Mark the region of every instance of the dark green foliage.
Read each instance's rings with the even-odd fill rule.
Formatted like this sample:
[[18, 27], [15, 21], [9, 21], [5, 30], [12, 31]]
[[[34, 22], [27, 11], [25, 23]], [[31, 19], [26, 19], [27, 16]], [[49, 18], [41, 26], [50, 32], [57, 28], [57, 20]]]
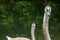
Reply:
[[[31, 38], [31, 32], [30, 33], [31, 25], [34, 22], [36, 23], [36, 30], [35, 31], [36, 40], [43, 40], [43, 33], [42, 33], [42, 22], [43, 22], [44, 8], [46, 6], [44, 4], [43, 1], [40, 1], [40, 2], [42, 2], [42, 4], [41, 3], [35, 2], [36, 0], [35, 1], [33, 0], [31, 2], [29, 2], [30, 0], [29, 1], [26, 0], [26, 1], [22, 1], [22, 0], [6, 0], [4, 1], [4, 0], [0, 0], [0, 40], [8, 40], [6, 39], [6, 35], [11, 36], [11, 37], [17, 37], [17, 36], [20, 36], [20, 37], [27, 37], [27, 38]], [[52, 2], [52, 1], [49, 2], [49, 4], [52, 7], [52, 12], [51, 12], [50, 21], [49, 21], [49, 31], [50, 31], [50, 35], [51, 35], [52, 40], [60, 40], [60, 4], [55, 2], [55, 1]], [[38, 0], [39, 1], [39, 0]]]

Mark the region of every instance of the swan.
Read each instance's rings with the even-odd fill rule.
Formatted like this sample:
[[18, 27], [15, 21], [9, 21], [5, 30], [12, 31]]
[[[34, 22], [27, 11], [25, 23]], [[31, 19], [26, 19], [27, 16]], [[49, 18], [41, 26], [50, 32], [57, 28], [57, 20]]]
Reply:
[[43, 34], [44, 40], [51, 40], [51, 38], [49, 34], [48, 25], [49, 20], [51, 12], [51, 7], [48, 5], [47, 5], [44, 10], [45, 11], [43, 19]]
[[[21, 37], [17, 37], [13, 38], [8, 36], [6, 36], [7, 40], [31, 40], [29, 38]], [[34, 33], [35, 27], [35, 23], [33, 23], [31, 28], [31, 32], [32, 40], [35, 40]]]

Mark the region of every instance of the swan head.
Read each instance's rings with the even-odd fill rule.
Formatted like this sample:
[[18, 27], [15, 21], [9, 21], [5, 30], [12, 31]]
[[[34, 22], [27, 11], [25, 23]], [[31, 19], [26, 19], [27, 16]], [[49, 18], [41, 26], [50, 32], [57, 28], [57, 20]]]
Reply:
[[35, 25], [36, 26], [34, 22], [32, 25], [33, 29], [35, 29]]
[[47, 16], [50, 16], [51, 12], [51, 8], [48, 4], [45, 8], [45, 12]]

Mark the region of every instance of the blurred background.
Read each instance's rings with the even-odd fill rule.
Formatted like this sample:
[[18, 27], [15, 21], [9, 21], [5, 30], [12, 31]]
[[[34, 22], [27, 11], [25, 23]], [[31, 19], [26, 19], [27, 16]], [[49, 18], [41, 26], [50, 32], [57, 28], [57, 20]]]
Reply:
[[60, 2], [57, 0], [0, 0], [0, 40], [7, 40], [6, 35], [7, 35], [11, 37], [19, 37], [17, 36], [22, 37], [26, 37], [31, 39], [31, 26], [34, 21], [36, 23], [36, 27], [35, 34], [36, 40], [43, 40], [43, 36], [42, 27], [43, 20], [44, 10], [45, 6], [48, 4], [51, 6], [52, 10], [49, 22], [49, 32], [52, 40], [60, 40]]

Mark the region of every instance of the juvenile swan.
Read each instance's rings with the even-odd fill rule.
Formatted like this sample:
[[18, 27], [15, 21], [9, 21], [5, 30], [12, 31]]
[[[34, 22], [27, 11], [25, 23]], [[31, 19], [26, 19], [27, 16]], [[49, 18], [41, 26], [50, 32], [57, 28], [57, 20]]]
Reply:
[[[7, 40], [31, 40], [29, 38], [19, 37], [14, 38], [7, 36], [6, 35]], [[33, 23], [31, 28], [31, 32], [32, 40], [35, 40], [34, 33], [35, 27], [35, 23]]]

